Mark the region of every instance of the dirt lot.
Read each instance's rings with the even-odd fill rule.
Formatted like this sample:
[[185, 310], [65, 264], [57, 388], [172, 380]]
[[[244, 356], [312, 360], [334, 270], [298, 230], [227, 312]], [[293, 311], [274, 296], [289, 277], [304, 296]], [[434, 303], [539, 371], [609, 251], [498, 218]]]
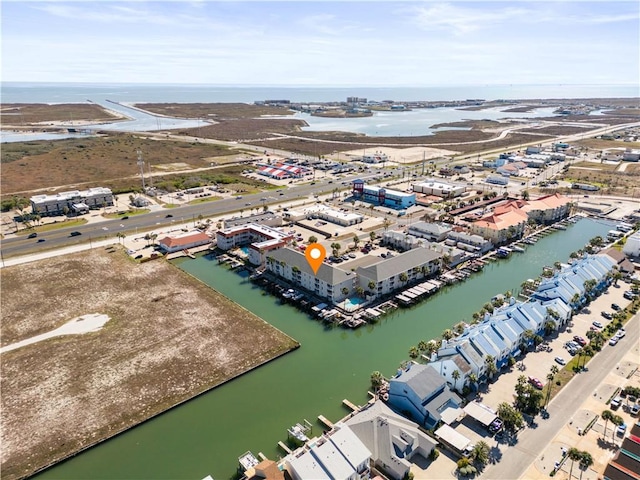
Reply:
[[55, 338], [1, 354], [1, 460], [2, 478], [11, 479], [26, 476], [46, 465], [116, 433], [296, 347], [298, 343], [163, 260], [135, 264], [120, 250], [110, 253], [100, 248], [90, 251], [2, 269], [2, 341], [3, 346], [55, 329], [72, 318], [90, 313], [106, 314], [112, 319], [98, 332]]
[[609, 195], [626, 196], [636, 198], [640, 193], [640, 170], [634, 165], [628, 165], [621, 164], [626, 167], [624, 171], [619, 171], [620, 165], [601, 164], [593, 162], [584, 162], [572, 165], [566, 173], [560, 176], [560, 179], [572, 183], [586, 183], [599, 186], [601, 190], [597, 193]]

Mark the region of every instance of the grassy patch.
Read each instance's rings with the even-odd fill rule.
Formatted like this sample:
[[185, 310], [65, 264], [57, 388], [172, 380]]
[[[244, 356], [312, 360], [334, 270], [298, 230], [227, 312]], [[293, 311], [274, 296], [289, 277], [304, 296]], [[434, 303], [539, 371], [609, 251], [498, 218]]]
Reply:
[[122, 211], [115, 213], [104, 214], [103, 216], [107, 218], [116, 219], [125, 217], [138, 215], [145, 214], [150, 212], [150, 209], [133, 209], [126, 211]]
[[83, 218], [78, 218], [78, 219], [59, 221], [61, 222], [56, 221], [55, 223], [49, 223], [37, 226], [25, 230], [21, 230], [16, 234], [21, 235], [27, 235], [34, 232], [39, 233], [58, 230], [58, 229], [80, 226], [85, 224], [89, 222]]
[[195, 199], [188, 202], [189, 205], [211, 202], [212, 201], [220, 200], [224, 197], [215, 196], [211, 196], [213, 197], [207, 197]]

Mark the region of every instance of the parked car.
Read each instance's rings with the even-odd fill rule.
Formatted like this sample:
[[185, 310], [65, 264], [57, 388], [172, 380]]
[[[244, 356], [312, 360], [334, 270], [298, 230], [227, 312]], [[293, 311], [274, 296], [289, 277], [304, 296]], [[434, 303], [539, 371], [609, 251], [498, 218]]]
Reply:
[[541, 390], [543, 387], [543, 383], [538, 379], [534, 377], [529, 377], [528, 379], [529, 383], [535, 387], [536, 388]]
[[566, 365], [566, 361], [561, 357], [555, 357], [554, 361], [555, 360], [558, 364], [565, 366], [563, 365]]
[[610, 320], [612, 319], [612, 315], [609, 313], [605, 311], [601, 312], [601, 314], [604, 318]]
[[611, 306], [612, 309], [616, 311], [619, 311], [621, 308], [618, 304], [614, 303]]
[[45, 240], [44, 238], [40, 238], [36, 241], [39, 243], [44, 242]]
[[584, 346], [587, 344], [587, 340], [584, 338], [576, 335], [576, 336], [573, 337], [573, 340], [579, 344], [580, 346]]
[[600, 329], [603, 328], [603, 324], [597, 321], [595, 321], [591, 324], [594, 326]]
[[636, 403], [631, 407], [630, 412], [630, 414], [633, 416], [639, 415], [638, 414], [640, 410], [640, 405]]
[[169, 214], [165, 215], [165, 218], [172, 218], [173, 216], [172, 214]]
[[493, 434], [494, 434], [500, 431], [503, 427], [503, 422], [501, 419], [497, 418], [488, 426], [488, 430]]
[[619, 339], [623, 338], [626, 334], [626, 333], [623, 329], [619, 329], [614, 336], [614, 338], [618, 338]]
[[625, 432], [626, 432], [627, 426], [625, 423], [623, 423], [616, 428], [616, 434], [619, 436], [624, 436]]
[[614, 410], [619, 408], [621, 404], [622, 399], [618, 396], [616, 396], [613, 400], [612, 398], [610, 405], [613, 410], [614, 408]]
[[38, 234], [36, 232], [32, 232], [34, 233], [29, 234], [27, 238], [29, 238], [27, 239], [36, 238]]
[[619, 339], [614, 336], [609, 340], [609, 344], [610, 346], [614, 346], [617, 345]]
[[623, 297], [628, 300], [632, 300], [634, 299], [636, 295], [631, 291], [626, 291], [623, 293]]

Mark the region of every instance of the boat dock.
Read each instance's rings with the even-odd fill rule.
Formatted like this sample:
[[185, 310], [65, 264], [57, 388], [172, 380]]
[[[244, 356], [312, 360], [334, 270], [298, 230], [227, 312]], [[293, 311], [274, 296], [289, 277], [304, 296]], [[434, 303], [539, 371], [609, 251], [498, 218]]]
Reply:
[[319, 415], [318, 418], [318, 420], [326, 426], [331, 429], [334, 427], [334, 424], [325, 417], [323, 415]]
[[292, 454], [292, 450], [285, 444], [281, 441], [278, 441], [278, 446], [284, 451], [288, 454]]
[[351, 402], [347, 399], [343, 399], [343, 404], [353, 411], [357, 411], [361, 408]]

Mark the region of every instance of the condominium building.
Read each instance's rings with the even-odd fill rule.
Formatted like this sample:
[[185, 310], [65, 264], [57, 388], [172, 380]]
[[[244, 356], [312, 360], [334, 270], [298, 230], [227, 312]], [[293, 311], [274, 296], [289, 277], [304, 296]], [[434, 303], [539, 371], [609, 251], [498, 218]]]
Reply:
[[262, 265], [265, 261], [265, 257], [268, 252], [282, 248], [290, 243], [293, 239], [292, 235], [285, 233], [278, 229], [263, 225], [253, 223], [246, 225], [241, 225], [221, 230], [216, 233], [217, 247], [224, 251], [237, 247], [248, 246], [248, 261], [254, 265]]
[[77, 190], [65, 192], [61, 192], [54, 195], [36, 195], [30, 198], [32, 213], [42, 216], [49, 216], [86, 213], [90, 209], [97, 209], [114, 205], [112, 192], [109, 188], [101, 187], [96, 187], [80, 191]]

